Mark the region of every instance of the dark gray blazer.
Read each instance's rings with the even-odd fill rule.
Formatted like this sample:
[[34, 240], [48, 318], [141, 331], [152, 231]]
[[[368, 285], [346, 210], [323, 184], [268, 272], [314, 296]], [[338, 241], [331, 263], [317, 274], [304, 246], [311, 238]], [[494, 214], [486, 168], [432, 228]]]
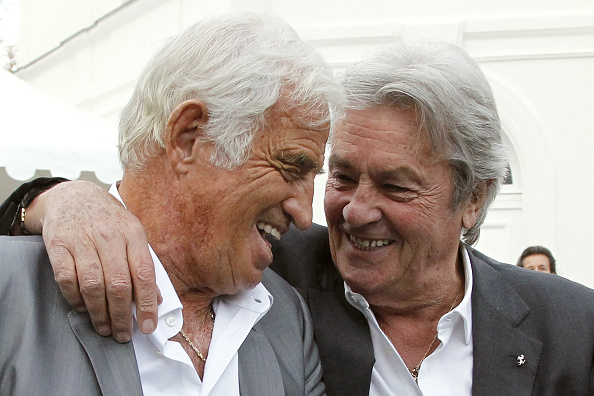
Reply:
[[[563, 395], [579, 396], [594, 395], [594, 291], [556, 275], [544, 274], [497, 262], [470, 248], [470, 256], [474, 283], [472, 295], [473, 373], [472, 395], [492, 395], [534, 396]], [[326, 227], [316, 226], [305, 232], [291, 231], [274, 245], [273, 269], [301, 291], [310, 307], [328, 395], [368, 395], [372, 369], [375, 361], [368, 324], [364, 316], [347, 302], [344, 295], [344, 283], [331, 260]], [[516, 358], [524, 354], [526, 364], [518, 365]]]
[[[111, 337], [100, 337], [93, 329], [88, 315], [74, 312], [63, 298], [57, 286], [41, 237], [0, 237], [0, 395], [142, 395], [142, 390], [132, 342], [118, 345]], [[264, 275], [263, 282], [275, 299], [271, 309], [253, 328], [239, 350], [239, 373], [240, 391], [242, 395], [316, 395], [324, 393], [318, 351], [314, 344], [310, 317], [303, 299], [284, 281], [268, 269]]]

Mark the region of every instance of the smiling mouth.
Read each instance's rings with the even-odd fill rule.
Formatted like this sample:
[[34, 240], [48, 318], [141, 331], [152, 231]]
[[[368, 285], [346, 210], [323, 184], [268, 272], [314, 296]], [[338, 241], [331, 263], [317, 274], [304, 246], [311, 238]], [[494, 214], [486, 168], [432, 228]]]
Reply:
[[279, 240], [281, 239], [281, 233], [273, 226], [269, 224], [267, 224], [263, 222], [258, 222], [256, 226], [263, 238], [264, 238], [268, 235], [271, 235], [274, 239]]
[[377, 249], [391, 244], [395, 241], [387, 239], [365, 239], [354, 237], [353, 235], [347, 234], [350, 240], [356, 248], [362, 250], [367, 251]]

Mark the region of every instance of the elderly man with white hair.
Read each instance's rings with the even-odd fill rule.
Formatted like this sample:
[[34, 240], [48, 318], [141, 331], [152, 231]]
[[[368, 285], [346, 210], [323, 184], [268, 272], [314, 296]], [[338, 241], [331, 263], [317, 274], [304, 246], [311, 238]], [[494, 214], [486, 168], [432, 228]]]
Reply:
[[[299, 294], [269, 268], [273, 256], [267, 235], [278, 238], [289, 230], [290, 223], [305, 231], [312, 223], [313, 178], [322, 168], [331, 115], [343, 105], [344, 96], [331, 71], [310, 45], [305, 44], [289, 26], [271, 15], [222, 15], [205, 19], [165, 43], [146, 66], [120, 119], [119, 153], [124, 169], [123, 179], [111, 187], [110, 203], [124, 206], [138, 218], [133, 227], [147, 234], [136, 247], [150, 251], [141, 256], [145, 267], [136, 273], [139, 277], [154, 276], [162, 296], [157, 318], [147, 316], [145, 302], [136, 305], [133, 331], [115, 334], [122, 344], [94, 332], [88, 315], [71, 311], [54, 280], [45, 247], [39, 237], [0, 237], [0, 294], [2, 301], [0, 312], [0, 395], [99, 395], [318, 395], [324, 393], [321, 368], [307, 307]], [[81, 279], [83, 295], [104, 279]], [[99, 205], [94, 212], [117, 224], [123, 218], [110, 216]], [[117, 294], [122, 292], [122, 279], [110, 283]], [[99, 331], [104, 331], [105, 323], [94, 321]], [[50, 249], [52, 260], [61, 255]]]

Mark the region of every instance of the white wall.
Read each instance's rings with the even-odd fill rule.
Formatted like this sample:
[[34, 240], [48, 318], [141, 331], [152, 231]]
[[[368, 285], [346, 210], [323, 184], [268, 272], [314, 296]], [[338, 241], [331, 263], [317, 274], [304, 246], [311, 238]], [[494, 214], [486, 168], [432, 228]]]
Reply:
[[[120, 109], [128, 99], [136, 77], [149, 56], [165, 37], [172, 35], [205, 15], [226, 10], [268, 10], [284, 18], [317, 47], [337, 71], [395, 36], [422, 36], [454, 42], [466, 49], [479, 63], [492, 84], [504, 126], [515, 184], [505, 187], [491, 210], [478, 247], [500, 261], [514, 262], [524, 248], [532, 244], [541, 244], [550, 248], [557, 258], [560, 274], [594, 288], [594, 253], [587, 248], [592, 241], [594, 216], [590, 197], [594, 195], [594, 187], [590, 181], [594, 166], [590, 152], [594, 143], [594, 3], [590, 0], [539, 0], [480, 2], [468, 0], [396, 2], [392, 0], [283, 0], [231, 0], [223, 1], [179, 0], [139, 0], [131, 1], [101, 0], [21, 0], [21, 41], [19, 45], [19, 76], [66, 101], [107, 119], [116, 120]], [[315, 200], [315, 220], [323, 223], [321, 178]]]

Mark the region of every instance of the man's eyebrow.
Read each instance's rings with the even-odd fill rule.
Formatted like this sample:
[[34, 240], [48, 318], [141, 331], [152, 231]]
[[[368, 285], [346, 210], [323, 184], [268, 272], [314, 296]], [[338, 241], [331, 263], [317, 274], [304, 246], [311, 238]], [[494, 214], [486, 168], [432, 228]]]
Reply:
[[287, 164], [298, 168], [305, 172], [319, 168], [320, 164], [315, 160], [306, 154], [304, 153], [288, 153], [282, 152], [278, 159]]
[[[376, 175], [383, 179], [396, 179], [416, 183], [422, 186], [422, 180], [417, 173], [410, 168], [405, 166], [398, 166], [396, 167], [383, 169]], [[329, 167], [339, 168], [345, 171], [348, 171], [354, 169], [354, 165], [346, 159], [332, 153], [329, 158]]]
[[345, 169], [350, 169], [353, 167], [348, 160], [337, 155], [333, 153], [332, 152], [329, 158], [328, 163], [330, 167], [339, 167]]
[[379, 174], [381, 178], [388, 179], [396, 179], [402, 181], [415, 183], [419, 185], [423, 185], [422, 180], [417, 173], [408, 167], [402, 166], [391, 169], [387, 169]]

